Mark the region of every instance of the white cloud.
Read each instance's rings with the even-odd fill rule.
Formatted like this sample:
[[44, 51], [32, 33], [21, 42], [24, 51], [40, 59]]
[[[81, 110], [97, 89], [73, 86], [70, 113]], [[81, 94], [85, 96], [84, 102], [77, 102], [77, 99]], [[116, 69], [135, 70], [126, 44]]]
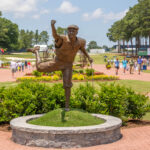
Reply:
[[125, 11], [117, 13], [114, 13], [112, 12], [108, 14], [104, 14], [104, 22], [107, 22], [113, 20], [117, 20], [121, 19], [125, 16], [128, 11], [128, 9], [125, 10]]
[[36, 7], [36, 0], [0, 0], [0, 10], [5, 12], [9, 12], [17, 14], [22, 13], [26, 13], [34, 10], [36, 9], [35, 5]]
[[88, 13], [84, 13], [83, 15], [83, 19], [87, 21], [90, 20], [90, 15]]
[[91, 13], [85, 13], [82, 15], [84, 20], [87, 21], [100, 18], [101, 16], [102, 18], [103, 13], [101, 9], [102, 8], [99, 8], [95, 10]]
[[94, 19], [100, 18], [101, 17], [103, 13], [101, 9], [99, 8], [97, 9], [93, 12], [91, 17]]
[[[5, 13], [5, 12], [7, 13], [11, 13], [16, 17], [24, 17], [27, 13], [36, 12], [38, 11], [37, 4], [43, 1], [41, 0], [0, 0], [0, 10]], [[45, 9], [40, 12], [43, 14], [49, 13], [48, 12], [48, 10]], [[46, 3], [47, 0], [45, 0]]]
[[80, 9], [78, 7], [74, 6], [68, 1], [63, 1], [59, 8], [57, 9], [59, 12], [66, 13], [74, 13], [78, 11]]
[[41, 15], [49, 14], [49, 10], [45, 9], [44, 9], [39, 12], [37, 13], [39, 14], [36, 14], [32, 15], [33, 20], [34, 19], [38, 19], [42, 16]]
[[124, 17], [128, 11], [129, 10], [122, 11], [124, 12], [115, 13], [111, 12], [107, 14], [104, 13], [101, 8], [99, 8], [95, 10], [91, 13], [84, 13], [82, 16], [85, 21], [90, 21], [90, 20], [102, 18], [104, 21], [105, 22], [107, 22], [113, 20], [118, 20]]

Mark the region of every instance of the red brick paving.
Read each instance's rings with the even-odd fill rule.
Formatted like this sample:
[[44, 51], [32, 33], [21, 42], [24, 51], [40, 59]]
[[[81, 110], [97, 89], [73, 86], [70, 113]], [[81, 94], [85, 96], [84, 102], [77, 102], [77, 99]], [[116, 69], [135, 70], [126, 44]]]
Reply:
[[[150, 126], [145, 126], [143, 127], [139, 127], [126, 129], [122, 129], [121, 131], [123, 136], [119, 141], [109, 144], [107, 144], [96, 146], [84, 148], [80, 148], [76, 149], [74, 148], [69, 150], [150, 150]], [[0, 131], [0, 150], [59, 150], [57, 149], [48, 148], [30, 147], [17, 144], [12, 141], [11, 140], [11, 132], [6, 132]]]
[[14, 74], [14, 79], [12, 76], [11, 70], [9, 69], [0, 69], [0, 82], [7, 82], [16, 81], [17, 76], [18, 77], [21, 77], [25, 75], [27, 73], [32, 72], [32, 68], [31, 70], [25, 69], [25, 71], [23, 72], [19, 72], [19, 71]]

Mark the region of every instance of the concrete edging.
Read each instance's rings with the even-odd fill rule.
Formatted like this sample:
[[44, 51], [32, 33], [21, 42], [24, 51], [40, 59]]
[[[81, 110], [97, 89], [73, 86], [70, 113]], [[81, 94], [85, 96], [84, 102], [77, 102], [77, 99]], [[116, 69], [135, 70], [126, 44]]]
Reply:
[[119, 140], [121, 137], [120, 128], [122, 124], [122, 123], [121, 119], [112, 116], [108, 116], [99, 114], [91, 114], [94, 116], [105, 120], [106, 122], [102, 124], [98, 125], [91, 126], [75, 127], [55, 127], [41, 126], [29, 124], [28, 125], [27, 121], [43, 116], [41, 115], [36, 115], [21, 117], [12, 120], [10, 123], [12, 130], [12, 140], [17, 143], [24, 145], [32, 146], [47, 147], [61, 148], [84, 147], [97, 145], [109, 143]]

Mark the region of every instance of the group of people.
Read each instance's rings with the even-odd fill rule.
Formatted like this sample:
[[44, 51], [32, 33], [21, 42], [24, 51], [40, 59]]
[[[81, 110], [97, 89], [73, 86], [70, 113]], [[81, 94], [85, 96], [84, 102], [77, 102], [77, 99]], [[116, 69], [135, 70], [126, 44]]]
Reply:
[[114, 65], [116, 69], [116, 75], [118, 75], [118, 71], [121, 66], [123, 69], [123, 71], [124, 75], [126, 71], [129, 70], [130, 74], [133, 74], [133, 71], [139, 70], [138, 71], [139, 76], [141, 71], [142, 70], [144, 69], [144, 65], [147, 66], [149, 66], [150, 64], [150, 59], [142, 58], [141, 57], [140, 55], [137, 59], [132, 57], [128, 60], [127, 60], [125, 56], [124, 58], [121, 63], [117, 57], [115, 61], [114, 60]]
[[31, 62], [30, 61], [26, 61], [22, 62], [20, 61], [14, 62], [16, 61], [11, 61], [10, 64], [11, 71], [12, 73], [12, 77], [14, 77], [14, 73], [18, 72], [16, 71], [20, 72], [24, 72], [24, 69], [28, 69], [26, 68], [31, 69]]

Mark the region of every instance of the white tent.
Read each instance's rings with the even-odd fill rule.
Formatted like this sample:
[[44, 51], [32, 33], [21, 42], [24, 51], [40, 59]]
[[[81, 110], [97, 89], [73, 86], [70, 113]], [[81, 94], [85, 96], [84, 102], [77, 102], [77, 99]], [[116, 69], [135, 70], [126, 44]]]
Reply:
[[39, 46], [40, 48], [39, 52], [40, 50], [40, 52], [44, 52], [48, 50], [48, 46], [46, 45], [34, 45], [34, 47]]

